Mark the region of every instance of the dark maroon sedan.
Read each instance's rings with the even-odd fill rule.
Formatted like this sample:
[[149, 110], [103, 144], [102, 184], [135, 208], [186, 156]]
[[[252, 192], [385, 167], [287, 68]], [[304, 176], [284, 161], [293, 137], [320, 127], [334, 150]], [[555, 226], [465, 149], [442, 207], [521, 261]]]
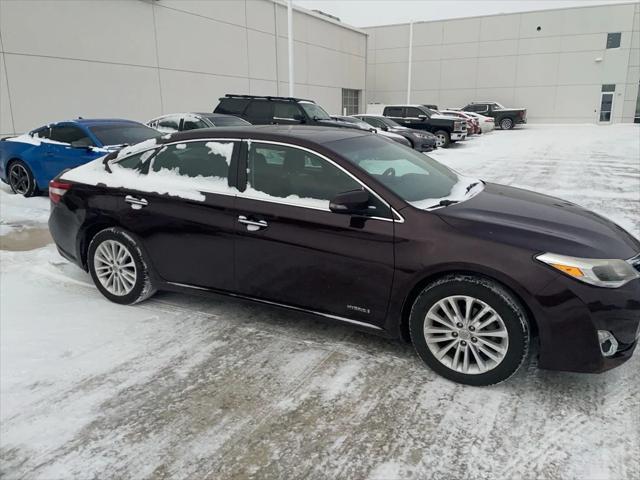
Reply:
[[352, 129], [293, 126], [266, 126], [188, 131], [139, 144], [62, 174], [49, 185], [52, 208], [49, 227], [61, 254], [89, 271], [98, 289], [111, 301], [127, 305], [142, 301], [159, 289], [216, 292], [315, 314], [369, 331], [411, 340], [420, 357], [439, 374], [458, 382], [476, 385], [494, 384], [512, 376], [524, 361], [534, 338], [539, 341], [539, 365], [544, 368], [589, 372], [605, 371], [629, 359], [636, 345], [640, 320], [640, 242], [615, 224], [570, 202], [520, 189], [488, 183], [460, 175], [420, 153], [376, 135]]

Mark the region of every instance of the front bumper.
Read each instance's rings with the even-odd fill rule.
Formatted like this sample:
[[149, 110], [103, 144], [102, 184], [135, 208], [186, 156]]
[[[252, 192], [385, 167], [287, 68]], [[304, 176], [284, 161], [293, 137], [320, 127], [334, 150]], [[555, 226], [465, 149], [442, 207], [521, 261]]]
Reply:
[[451, 132], [450, 138], [452, 141], [456, 141], [465, 140], [467, 136], [467, 133], [465, 132], [453, 132], [452, 134]]
[[[581, 372], [603, 372], [618, 366], [628, 360], [632, 355], [637, 345], [640, 332], [640, 279], [634, 280], [619, 288], [611, 289], [591, 286], [569, 278], [559, 277], [546, 287], [537, 295], [540, 311], [534, 312], [539, 330], [540, 344], [539, 367], [548, 369]], [[598, 330], [609, 332], [614, 336], [618, 344], [616, 351], [610, 356], [604, 356], [601, 350]]]

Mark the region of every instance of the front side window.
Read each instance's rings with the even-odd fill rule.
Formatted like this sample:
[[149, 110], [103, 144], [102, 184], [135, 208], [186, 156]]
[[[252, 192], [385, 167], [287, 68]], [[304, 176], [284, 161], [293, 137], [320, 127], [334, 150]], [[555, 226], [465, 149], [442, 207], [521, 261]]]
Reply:
[[298, 106], [296, 104], [292, 103], [276, 102], [274, 106], [274, 117], [292, 120], [301, 118], [301, 113]]
[[[248, 197], [270, 201], [290, 203], [299, 206], [325, 210], [329, 210], [329, 202], [339, 193], [363, 188], [360, 183], [330, 162], [315, 154], [293, 147], [255, 142], [251, 142], [248, 154], [248, 169], [247, 188], [245, 193]], [[375, 199], [370, 207], [371, 216], [388, 216], [388, 207]]]
[[613, 33], [608, 33], [607, 37], [606, 48], [606, 49], [619, 48], [621, 44], [621, 32], [617, 32]]
[[149, 139], [158, 137], [160, 132], [147, 126], [135, 123], [129, 123], [123, 124], [115, 123], [113, 124], [98, 125], [89, 127], [91, 131], [104, 146], [115, 145], [133, 145]]
[[417, 118], [422, 115], [426, 115], [426, 113], [420, 109], [415, 107], [408, 107], [407, 110], [407, 117]]
[[79, 146], [91, 146], [94, 144], [83, 130], [77, 127], [69, 125], [63, 125], [61, 126], [53, 126], [51, 130], [50, 139], [59, 142], [69, 144], [73, 143]]
[[463, 109], [469, 111], [478, 113], [487, 112], [489, 107], [485, 104], [472, 104]]
[[460, 175], [425, 155], [375, 136], [362, 136], [324, 144], [344, 157], [378, 181], [405, 201], [418, 208], [426, 209], [444, 206], [439, 203], [443, 200], [457, 202], [465, 200], [482, 190], [482, 182]]
[[323, 108], [316, 104], [312, 102], [299, 102], [299, 104], [303, 109], [309, 118], [316, 120], [330, 120], [331, 118]]

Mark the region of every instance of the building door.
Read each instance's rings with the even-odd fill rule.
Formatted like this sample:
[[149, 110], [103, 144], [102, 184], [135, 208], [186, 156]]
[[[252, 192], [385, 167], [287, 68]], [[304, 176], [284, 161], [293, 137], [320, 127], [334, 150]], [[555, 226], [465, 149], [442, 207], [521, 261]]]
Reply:
[[615, 90], [615, 85], [610, 84], [608, 85], [602, 85], [599, 118], [599, 123], [611, 123]]

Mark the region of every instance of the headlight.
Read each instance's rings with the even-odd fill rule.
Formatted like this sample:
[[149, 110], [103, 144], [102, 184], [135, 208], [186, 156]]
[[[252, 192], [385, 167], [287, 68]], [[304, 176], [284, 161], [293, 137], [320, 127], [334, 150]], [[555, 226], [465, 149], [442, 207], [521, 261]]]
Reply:
[[630, 262], [618, 259], [601, 259], [581, 258], [555, 254], [551, 253], [547, 253], [536, 256], [538, 260], [547, 264], [561, 272], [573, 278], [592, 285], [609, 288], [617, 288], [636, 278], [640, 278], [640, 272], [634, 268]]
[[456, 121], [454, 123], [454, 130], [457, 131], [462, 129], [462, 122]]

